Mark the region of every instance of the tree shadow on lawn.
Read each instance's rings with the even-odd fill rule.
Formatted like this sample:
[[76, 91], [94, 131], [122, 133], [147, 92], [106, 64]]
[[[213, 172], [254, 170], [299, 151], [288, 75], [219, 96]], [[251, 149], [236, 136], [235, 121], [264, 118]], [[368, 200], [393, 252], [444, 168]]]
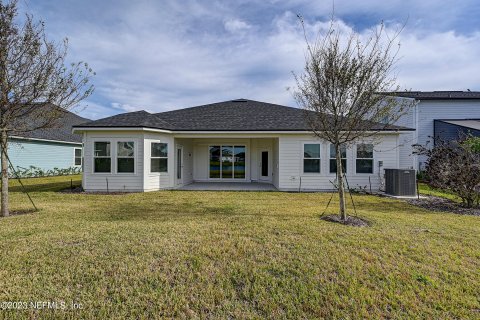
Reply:
[[[105, 207], [100, 209], [106, 214], [97, 216], [103, 221], [129, 221], [144, 220], [168, 220], [180, 218], [209, 217], [230, 217], [234, 216], [255, 217], [273, 217], [287, 220], [291, 219], [314, 218], [320, 218], [324, 209], [323, 205], [327, 202], [319, 204], [318, 209], [310, 213], [298, 213], [292, 214], [288, 212], [278, 212], [255, 210], [231, 203], [217, 205], [213, 205], [212, 202], [194, 201], [184, 201], [170, 202], [166, 199], [162, 199], [163, 201], [157, 201], [147, 198], [137, 199], [133, 199], [125, 195], [125, 197], [121, 196], [114, 201], [109, 201], [105, 202]], [[431, 214], [435, 212], [417, 208], [403, 201], [389, 200], [380, 199], [383, 201], [379, 203], [378, 198], [372, 202], [370, 198], [362, 198], [369, 201], [362, 201], [362, 199], [356, 199], [356, 205], [359, 218], [363, 218], [364, 213], [382, 213], [386, 215], [399, 214], [407, 214], [411, 213], [410, 208], [416, 214]], [[329, 210], [324, 215], [333, 215], [337, 214], [336, 205], [331, 203]], [[355, 216], [352, 211], [349, 216]], [[349, 211], [353, 208], [350, 206]]]
[[[22, 192], [26, 191], [31, 193], [36, 192], [56, 192], [64, 190], [69, 188], [72, 186], [70, 181], [63, 181], [59, 182], [57, 181], [45, 183], [41, 183], [40, 178], [34, 178], [39, 179], [37, 183], [31, 183], [33, 178], [27, 183], [24, 182], [24, 188], [16, 179], [9, 187], [9, 192]], [[76, 188], [81, 186], [81, 180], [77, 180], [73, 179], [73, 187]]]

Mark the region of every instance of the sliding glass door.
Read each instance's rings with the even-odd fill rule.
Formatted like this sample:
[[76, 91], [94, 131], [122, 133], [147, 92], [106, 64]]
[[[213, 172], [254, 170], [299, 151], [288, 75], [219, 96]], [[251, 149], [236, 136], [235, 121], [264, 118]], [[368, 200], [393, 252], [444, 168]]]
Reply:
[[246, 146], [240, 146], [225, 145], [221, 146], [209, 146], [209, 153], [210, 158], [209, 167], [209, 177], [215, 179], [245, 179], [246, 165], [246, 160], [245, 156], [246, 150]]
[[246, 167], [246, 155], [245, 157], [246, 150], [245, 146], [235, 146], [234, 149], [234, 178], [239, 179], [245, 179]]

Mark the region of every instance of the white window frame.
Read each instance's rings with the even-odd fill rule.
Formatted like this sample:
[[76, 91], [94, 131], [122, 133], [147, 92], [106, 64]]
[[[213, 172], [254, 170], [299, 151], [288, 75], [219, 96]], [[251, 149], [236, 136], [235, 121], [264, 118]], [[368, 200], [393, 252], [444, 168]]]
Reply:
[[[74, 147], [74, 157], [73, 166], [76, 167], [82, 167], [83, 163], [83, 148], [79, 147]], [[78, 165], [76, 164], [76, 160], [78, 157], [76, 155], [76, 150], [80, 150], [80, 164]]]
[[[303, 143], [302, 141], [301, 152], [301, 156], [302, 154], [301, 161], [301, 174], [304, 175], [321, 175], [322, 173], [322, 143], [321, 143], [317, 141], [304, 141]], [[318, 145], [319, 147], [319, 158], [305, 158], [305, 145], [308, 145], [306, 144]], [[319, 161], [319, 171], [317, 172], [305, 172], [304, 160], [306, 159], [318, 159]]]
[[[137, 163], [137, 144], [135, 140], [131, 139], [116, 139], [115, 142], [115, 170], [116, 174], [123, 175], [135, 175], [137, 170], [136, 171]], [[118, 160], [120, 159], [133, 159], [134, 163], [134, 168], [133, 172], [119, 172], [118, 169]], [[133, 143], [133, 156], [119, 156], [118, 153], [119, 149], [118, 148], [118, 144], [120, 143]]]
[[[332, 158], [330, 152], [333, 145], [334, 148], [334, 144], [330, 144], [328, 150], [328, 159], [329, 157], [328, 166], [328, 173], [331, 175], [336, 175], [336, 172], [331, 172], [331, 168], [330, 164], [331, 160], [336, 160], [336, 156]], [[349, 173], [348, 159], [348, 149], [346, 145], [344, 145], [345, 147], [345, 158], [341, 158], [341, 160], [345, 160], [345, 161], [346, 167], [345, 165], [346, 173], [344, 170], [344, 174], [348, 174]], [[342, 144], [341, 147], [343, 146]]]
[[[168, 174], [170, 170], [169, 157], [170, 152], [169, 148], [169, 144], [168, 142], [156, 141], [151, 141], [150, 144], [150, 151], [149, 149], [150, 159], [149, 163], [150, 169], [150, 174], [162, 175], [163, 174]], [[151, 160], [153, 159], [167, 159], [167, 171], [154, 172], [152, 171]], [[152, 155], [152, 145], [154, 144], [166, 144], [167, 146], [167, 156], [165, 157], [156, 157]]]
[[[372, 143], [363, 142], [355, 145], [355, 162], [355, 174], [360, 175], [371, 175], [375, 173], [375, 155], [374, 144]], [[372, 172], [370, 173], [361, 173], [357, 172], [357, 160], [372, 160]], [[372, 145], [372, 158], [358, 158], [358, 153], [357, 153], [359, 144], [360, 145]]]
[[[92, 156], [93, 154], [92, 161], [92, 174], [99, 175], [111, 175], [113, 171], [114, 161], [113, 152], [113, 147], [114, 143], [110, 140], [100, 139], [98, 140], [93, 140], [92, 143], [92, 150], [93, 148]], [[95, 169], [95, 159], [98, 158], [110, 158], [110, 171], [108, 172], [96, 172]], [[98, 143], [102, 143], [100, 142], [109, 143], [110, 145], [110, 156], [95, 156], [95, 144]]]

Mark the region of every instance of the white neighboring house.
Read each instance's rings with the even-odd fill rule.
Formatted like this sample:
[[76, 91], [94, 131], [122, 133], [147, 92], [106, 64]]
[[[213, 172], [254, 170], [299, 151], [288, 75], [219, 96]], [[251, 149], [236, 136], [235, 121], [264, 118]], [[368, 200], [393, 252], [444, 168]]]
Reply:
[[412, 145], [417, 144], [431, 146], [433, 145], [433, 136], [446, 140], [456, 139], [460, 133], [469, 133], [480, 136], [480, 92], [464, 91], [434, 91], [428, 92], [412, 91], [410, 92], [398, 92], [394, 94], [405, 99], [410, 99], [415, 100], [414, 107], [410, 109], [408, 113], [402, 117], [397, 121], [396, 125], [417, 129], [415, 131], [407, 132], [403, 132], [400, 136], [400, 155], [399, 164], [400, 168], [410, 168], [418, 170], [424, 169], [426, 158], [425, 156], [417, 156], [412, 154], [413, 149]]
[[[83, 134], [84, 160], [83, 188], [87, 191], [105, 191], [107, 187], [111, 191], [147, 191], [178, 188], [196, 182], [259, 182], [271, 184], [281, 191], [315, 190], [331, 190], [335, 175], [335, 162], [332, 158], [329, 143], [313, 136], [304, 119], [304, 111], [300, 109], [244, 99], [234, 100], [155, 114], [142, 111], [121, 114], [74, 127], [74, 132]], [[412, 132], [410, 128], [399, 126], [391, 126], [377, 133], [373, 138], [360, 141], [344, 151], [347, 177], [350, 187], [369, 186], [378, 190], [382, 183], [384, 168], [400, 168], [399, 155], [399, 137], [401, 132]]]

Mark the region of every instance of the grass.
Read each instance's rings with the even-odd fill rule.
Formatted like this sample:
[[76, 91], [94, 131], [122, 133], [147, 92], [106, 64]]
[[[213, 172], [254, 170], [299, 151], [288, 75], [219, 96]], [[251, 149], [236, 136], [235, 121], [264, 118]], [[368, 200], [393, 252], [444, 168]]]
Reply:
[[[202, 192], [168, 191], [122, 195], [65, 194], [54, 191], [70, 186], [70, 178], [58, 177], [25, 181], [41, 212], [0, 219], [0, 301], [66, 301], [66, 310], [41, 309], [0, 310], [0, 317], [11, 319], [76, 317], [88, 319], [109, 318], [337, 318], [349, 319], [370, 318], [431, 318], [478, 319], [480, 315], [480, 217], [428, 212], [395, 199], [354, 195], [359, 215], [373, 222], [373, 226], [366, 228], [347, 227], [318, 219], [331, 194], [262, 192]], [[27, 197], [12, 182], [11, 207], [15, 210], [30, 209]], [[335, 197], [328, 212], [333, 213], [337, 204]], [[73, 301], [83, 308], [74, 310], [70, 307]]]
[[461, 202], [461, 198], [454, 194], [447, 191], [435, 188], [433, 188], [426, 183], [421, 182], [423, 183], [419, 183], [419, 188], [420, 194], [427, 195], [435, 196], [448, 199], [457, 202]]

